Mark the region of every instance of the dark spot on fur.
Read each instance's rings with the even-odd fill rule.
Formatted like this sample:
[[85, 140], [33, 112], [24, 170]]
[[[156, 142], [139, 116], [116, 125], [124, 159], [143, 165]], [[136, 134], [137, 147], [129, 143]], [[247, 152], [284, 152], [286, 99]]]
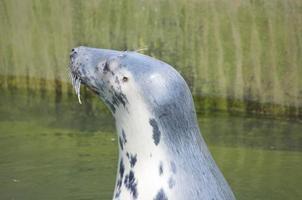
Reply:
[[137, 154], [133, 155], [134, 154], [129, 154], [127, 151], [126, 155], [129, 160], [131, 168], [132, 166], [132, 169], [135, 165], [137, 161]]
[[133, 155], [130, 155], [130, 166], [133, 168], [135, 165], [137, 161], [137, 154]]
[[90, 86], [92, 91], [97, 95], [98, 95], [102, 94], [99, 92], [97, 87], [90, 85], [92, 86]]
[[114, 94], [112, 97], [112, 104], [118, 106], [119, 106], [119, 102], [116, 96]]
[[168, 199], [163, 189], [161, 188], [158, 192], [154, 199], [155, 200], [168, 200]]
[[123, 129], [122, 130], [122, 136], [125, 144], [126, 143], [127, 143], [126, 135]]
[[133, 155], [134, 154], [129, 154], [127, 151], [126, 155], [129, 160], [131, 168], [132, 167], [134, 167], [137, 161], [137, 154]]
[[120, 160], [119, 169], [119, 176], [116, 187], [117, 188], [116, 192], [117, 191], [115, 195], [116, 198], [118, 198], [121, 192], [121, 188], [123, 181], [123, 179], [125, 168], [123, 161], [123, 159]]
[[105, 73], [109, 71], [110, 71], [109, 66], [110, 65], [106, 62], [102, 65], [104, 65], [103, 68], [103, 72]]
[[149, 122], [153, 129], [153, 138], [155, 145], [158, 145], [160, 141], [161, 133], [159, 129], [158, 125], [155, 119], [150, 119]]
[[118, 95], [118, 98], [123, 105], [124, 107], [128, 101], [128, 99], [127, 99], [125, 94], [121, 93]]
[[122, 183], [122, 179], [120, 177], [117, 182], [117, 187], [116, 185], [117, 188], [115, 196], [115, 198], [118, 198], [120, 196]]
[[160, 162], [159, 167], [159, 175], [162, 175], [163, 173], [163, 164], [164, 163]]
[[105, 101], [105, 102], [110, 108], [113, 113], [115, 113], [115, 109], [116, 111], [114, 104], [113, 105], [110, 101], [106, 100]]
[[123, 136], [119, 136], [119, 143], [122, 150], [123, 150], [123, 148], [127, 141], [126, 136], [124, 130], [122, 130], [122, 134], [121, 135]]
[[[114, 92], [116, 91], [112, 92], [111, 103], [113, 105], [118, 107], [121, 103], [125, 108], [126, 104], [127, 102], [128, 104], [128, 100], [126, 96], [126, 95], [121, 92]], [[113, 86], [111, 86], [111, 90], [113, 91], [114, 90]]]
[[126, 97], [123, 93], [119, 92], [120, 93], [114, 92], [112, 99], [114, 103], [114, 104], [118, 106], [120, 103], [125, 107], [125, 106], [128, 101]]
[[174, 177], [170, 177], [168, 183], [170, 189], [172, 189], [175, 185], [176, 183], [174, 179], [172, 178]]
[[171, 169], [174, 174], [176, 174], [176, 166], [174, 162], [172, 160], [170, 164], [171, 164]]
[[123, 164], [123, 159], [121, 159], [119, 167], [119, 173], [121, 177], [123, 177], [125, 169], [124, 162]]
[[129, 190], [131, 195], [136, 199], [138, 195], [137, 188], [137, 182], [133, 171], [131, 169], [129, 173], [129, 174], [125, 176], [125, 180], [124, 181], [125, 187]]
[[119, 142], [121, 150], [123, 150], [123, 142], [120, 136], [119, 137]]

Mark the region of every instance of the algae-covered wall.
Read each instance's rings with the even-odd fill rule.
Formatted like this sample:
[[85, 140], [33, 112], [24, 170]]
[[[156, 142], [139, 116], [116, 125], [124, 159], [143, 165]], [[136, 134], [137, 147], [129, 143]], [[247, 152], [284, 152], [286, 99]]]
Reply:
[[70, 94], [71, 86], [67, 84], [68, 80], [67, 68], [70, 48], [81, 45], [122, 50], [135, 50], [145, 48], [144, 53], [163, 60], [177, 68], [183, 75], [189, 84], [196, 99], [198, 110], [219, 110], [264, 113], [289, 116], [302, 117], [302, 0], [159, 0], [85, 0], [0, 0], [0, 88], [6, 90], [26, 89], [37, 93], [54, 92], [59, 102], [61, 95]]

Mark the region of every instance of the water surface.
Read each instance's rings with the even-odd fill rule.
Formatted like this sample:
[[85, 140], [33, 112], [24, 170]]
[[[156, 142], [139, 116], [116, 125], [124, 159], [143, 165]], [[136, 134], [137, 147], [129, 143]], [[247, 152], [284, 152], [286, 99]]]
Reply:
[[[112, 118], [100, 102], [96, 105], [90, 102], [89, 98], [83, 100], [83, 106], [77, 103], [76, 97], [62, 101], [54, 105], [47, 103], [52, 96], [42, 99], [34, 97], [15, 95], [22, 92], [8, 93], [2, 92], [0, 103], [0, 199], [45, 200], [61, 199], [68, 200], [74, 200], [111, 199], [114, 187], [117, 162], [117, 142]], [[281, 200], [288, 199], [295, 200], [302, 199], [302, 167], [302, 124], [298, 122], [285, 120], [275, 120], [245, 116], [234, 116], [221, 114], [199, 115], [200, 127], [214, 157], [239, 200]], [[94, 107], [93, 112], [90, 107]]]

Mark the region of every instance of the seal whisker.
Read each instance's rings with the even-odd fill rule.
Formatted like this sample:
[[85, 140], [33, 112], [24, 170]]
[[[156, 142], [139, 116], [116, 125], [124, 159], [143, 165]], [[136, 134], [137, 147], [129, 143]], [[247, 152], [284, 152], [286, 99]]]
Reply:
[[143, 47], [145, 48], [142, 48], [134, 50], [134, 52], [143, 52], [148, 50], [148, 47]]
[[70, 73], [70, 77], [72, 82], [72, 86], [73, 86], [77, 95], [79, 103], [82, 104], [80, 96], [80, 91], [81, 81], [79, 77], [72, 73]]
[[77, 77], [73, 80], [75, 80], [74, 83], [75, 90], [78, 98], [79, 104], [82, 104], [80, 96], [80, 90], [81, 82], [80, 78]]

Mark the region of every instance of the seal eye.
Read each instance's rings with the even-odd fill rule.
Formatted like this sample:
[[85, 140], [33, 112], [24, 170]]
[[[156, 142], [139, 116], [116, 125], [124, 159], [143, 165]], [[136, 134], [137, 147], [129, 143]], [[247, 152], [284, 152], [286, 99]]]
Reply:
[[125, 77], [122, 78], [123, 82], [127, 82], [128, 81], [128, 77], [123, 76]]

